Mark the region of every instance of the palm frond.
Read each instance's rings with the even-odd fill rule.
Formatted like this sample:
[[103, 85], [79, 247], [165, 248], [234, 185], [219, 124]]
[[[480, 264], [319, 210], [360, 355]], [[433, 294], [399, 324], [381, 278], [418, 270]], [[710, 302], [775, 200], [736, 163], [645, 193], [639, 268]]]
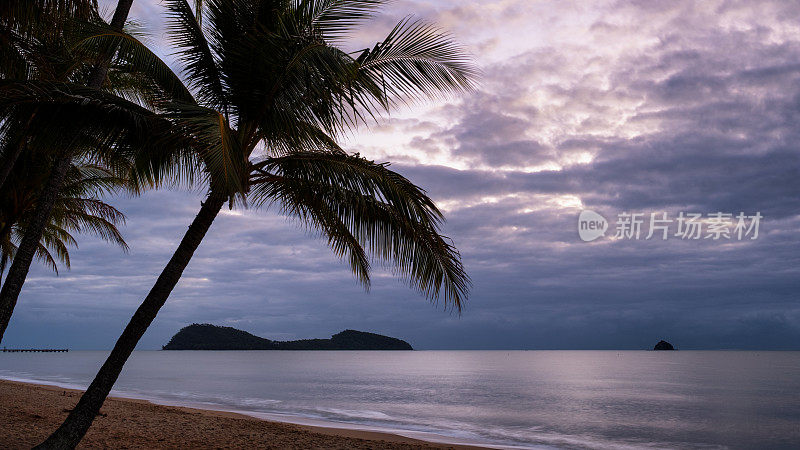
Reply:
[[198, 26], [202, 27], [202, 23], [203, 9], [204, 1], [202, 0], [195, 0], [194, 3], [195, 15]]
[[284, 212], [296, 217], [309, 226], [319, 230], [328, 237], [329, 242], [339, 256], [349, 255], [354, 271], [362, 282], [365, 277], [361, 272], [369, 269], [362, 262], [358, 252], [364, 250], [382, 263], [390, 265], [399, 276], [432, 300], [442, 298], [446, 305], [461, 310], [471, 284], [454, 246], [437, 232], [443, 217], [430, 198], [420, 189], [401, 175], [388, 169], [385, 164], [378, 164], [357, 156], [318, 153], [301, 153], [265, 160], [256, 166], [250, 198], [253, 205], [262, 207], [276, 204]]
[[166, 0], [169, 21], [167, 27], [172, 43], [176, 46], [189, 86], [195, 93], [198, 99], [206, 105], [222, 111], [227, 115], [228, 103], [217, 61], [189, 4], [186, 0]]
[[[102, 167], [77, 163], [70, 168], [67, 174], [64, 187], [54, 204], [49, 221], [44, 230], [37, 253], [38, 259], [55, 270], [59, 261], [69, 268], [69, 247], [78, 247], [73, 233], [91, 234], [118, 245], [126, 252], [128, 247], [117, 227], [125, 222], [125, 216], [117, 209], [99, 199], [98, 196], [115, 192], [126, 187], [126, 181], [115, 176], [107, 169]], [[20, 169], [13, 172], [11, 181], [0, 189], [0, 234], [0, 272], [4, 267], [2, 262], [10, 260], [16, 252], [16, 244], [27, 230], [36, 207], [43, 182], [49, 174], [50, 164], [41, 159], [53, 159], [30, 153], [23, 156], [18, 163]]]
[[[127, 175], [134, 185], [142, 187], [159, 184], [176, 175], [185, 181], [192, 182], [198, 170], [191, 136], [185, 135], [184, 130], [172, 122], [168, 115], [158, 114], [132, 102], [109, 93], [72, 84], [34, 81], [20, 82], [0, 82], [0, 114], [9, 114], [17, 108], [26, 107], [36, 112], [36, 120], [31, 126], [32, 144], [41, 148], [63, 148], [65, 135], [73, 137], [72, 145], [78, 145], [89, 150], [84, 154], [91, 160], [95, 158], [107, 164], [118, 165], [120, 175], [126, 170], [131, 171]], [[77, 135], [73, 130], [82, 130]]]
[[23, 47], [26, 43], [24, 38], [16, 31], [5, 25], [0, 24], [0, 77], [8, 79], [25, 79], [29, 77], [31, 70], [31, 66], [29, 61], [26, 57]]
[[[119, 231], [117, 225], [124, 222], [124, 215], [119, 211], [97, 199], [81, 199], [82, 207], [86, 209], [85, 211], [76, 208], [70, 211], [59, 221], [66, 230], [73, 230], [77, 233], [94, 235], [108, 242], [116, 244], [126, 252], [130, 249]], [[109, 210], [114, 210], [110, 220], [102, 215], [109, 215]], [[102, 211], [102, 214], [98, 213], [98, 210]], [[59, 238], [63, 241], [63, 237]]]
[[335, 41], [347, 37], [354, 29], [365, 21], [374, 17], [379, 8], [386, 4], [388, 0], [295, 0], [289, 10], [295, 15], [295, 21], [306, 26], [309, 32], [320, 35], [326, 39]]
[[247, 155], [239, 140], [239, 136], [231, 127], [224, 115], [213, 109], [195, 105], [181, 104], [172, 104], [167, 114], [180, 134], [190, 139], [193, 145], [192, 149], [203, 163], [204, 171], [214, 180], [216, 188], [221, 189], [233, 196], [238, 193], [244, 193], [247, 184], [246, 179], [246, 171]]
[[[39, 244], [36, 250], [35, 255], [36, 259], [43, 263], [50, 268], [58, 275], [58, 266], [56, 260], [45, 245]], [[70, 264], [69, 259], [69, 254], [67, 250], [62, 258], [62, 262], [69, 268]]]
[[388, 96], [416, 100], [463, 92], [473, 89], [479, 72], [471, 63], [468, 55], [453, 39], [449, 34], [443, 32], [433, 25], [417, 20], [407, 18], [397, 24], [384, 40], [375, 45], [372, 49], [363, 51], [356, 59], [361, 74], [372, 83], [383, 85]]
[[72, 18], [81, 18], [86, 19], [96, 16], [98, 7], [97, 0], [5, 0], [0, 3], [0, 22], [4, 26], [17, 29], [29, 30], [45, 22], [50, 22], [54, 19], [63, 21]]
[[[80, 22], [74, 25], [71, 36], [73, 50], [96, 60], [105, 55], [116, 53], [113, 67], [115, 71], [130, 75], [137, 75], [142, 79], [148, 81], [149, 86], [143, 83], [139, 87], [149, 87], [152, 89], [141, 89], [138, 95], [143, 96], [153, 96], [152, 88], [157, 88], [165, 96], [174, 101], [194, 103], [194, 98], [176, 74], [172, 71], [168, 65], [136, 37], [128, 33], [112, 29], [109, 25]], [[112, 88], [117, 88], [117, 84], [111, 83]]]
[[321, 232], [327, 239], [328, 244], [339, 259], [347, 258], [351, 269], [359, 282], [368, 290], [370, 283], [370, 263], [362, 244], [342, 220], [337, 211], [316, 190], [308, 189], [308, 185], [297, 181], [278, 176], [271, 176], [261, 179], [255, 190], [254, 195], [260, 200], [269, 200], [277, 203], [284, 214], [298, 219], [310, 229]]

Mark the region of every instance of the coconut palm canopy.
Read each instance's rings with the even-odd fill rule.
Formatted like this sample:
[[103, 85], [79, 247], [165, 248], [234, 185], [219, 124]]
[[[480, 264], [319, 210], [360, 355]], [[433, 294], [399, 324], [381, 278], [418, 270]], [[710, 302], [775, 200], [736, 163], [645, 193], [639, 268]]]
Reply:
[[358, 280], [368, 287], [371, 262], [391, 264], [396, 273], [433, 300], [442, 297], [447, 304], [460, 310], [469, 282], [453, 245], [438, 233], [443, 217], [424, 191], [383, 164], [345, 153], [334, 141], [345, 130], [388, 111], [394, 104], [456, 93], [472, 88], [476, 72], [462, 51], [448, 36], [429, 24], [404, 19], [375, 47], [350, 54], [338, 47], [354, 27], [373, 16], [383, 1], [238, 1], [216, 0], [202, 3], [202, 27], [188, 1], [168, 1], [169, 31], [181, 69], [180, 79], [137, 38], [123, 32], [88, 32], [80, 41], [80, 47], [94, 51], [118, 47], [120, 60], [132, 67], [149, 67], [148, 75], [161, 87], [158, 95], [143, 96], [120, 89], [119, 94], [154, 109], [170, 123], [170, 133], [151, 148], [158, 151], [138, 154], [134, 175], [141, 182], [175, 182], [208, 185], [212, 192], [227, 197], [230, 206], [276, 208], [325, 236], [336, 254], [347, 259]]
[[[38, 0], [30, 2], [11, 1], [3, 4], [0, 19], [0, 114], [0, 185], [6, 194], [4, 208], [4, 248], [3, 267], [13, 253], [13, 258], [0, 291], [0, 341], [4, 334], [35, 256], [54, 266], [53, 252], [69, 265], [67, 246], [73, 238], [69, 231], [89, 230], [105, 238], [120, 241], [112, 222], [121, 219], [116, 211], [94, 198], [87, 199], [80, 205], [76, 205], [75, 184], [89, 167], [106, 171], [106, 176], [87, 178], [88, 183], [104, 183], [113, 178], [135, 191], [147, 186], [135, 185], [138, 179], [130, 176], [132, 154], [148, 142], [161, 128], [154, 112], [113, 94], [120, 90], [139, 98], [151, 97], [153, 89], [160, 91], [158, 74], [144, 75], [139, 71], [151, 71], [150, 67], [139, 68], [119, 63], [112, 49], [94, 49], [81, 45], [81, 39], [91, 30], [122, 30], [132, 0], [120, 4], [125, 5], [108, 25], [98, 15], [96, 2], [80, 0]], [[74, 164], [83, 167], [75, 174]]]
[[[75, 164], [68, 173], [66, 183], [56, 203], [37, 252], [37, 258], [58, 273], [58, 262], [69, 268], [70, 264], [69, 247], [77, 247], [75, 233], [86, 233], [95, 235], [107, 241], [114, 243], [127, 250], [127, 245], [116, 226], [124, 224], [124, 215], [111, 205], [101, 200], [102, 196], [112, 194], [125, 187], [125, 180], [119, 178], [103, 167], [86, 164]], [[46, 157], [36, 161], [24, 154], [16, 164], [17, 168], [0, 190], [0, 272], [4, 271], [17, 249], [17, 244], [26, 230], [35, 208], [38, 195], [49, 173], [49, 165], [41, 164]]]
[[[123, 178], [130, 170], [129, 152], [117, 151], [127, 146], [122, 136], [131, 138], [142, 129], [116, 123], [107, 121], [114, 95], [104, 94], [108, 101], [99, 109], [91, 104], [76, 108], [68, 88], [85, 83], [99, 55], [76, 44], [86, 29], [105, 26], [93, 1], [18, 2], [10, 1], [0, 6], [0, 73], [3, 105], [0, 132], [0, 245], [2, 249], [0, 268], [4, 270], [17, 249], [17, 245], [28, 230], [56, 157], [68, 149], [77, 149], [72, 166], [67, 173], [63, 189], [56, 197], [56, 202], [36, 250], [36, 257], [57, 271], [57, 260], [70, 267], [69, 247], [77, 245], [73, 233], [88, 232], [128, 248], [115, 226], [125, 220], [118, 210], [100, 200], [99, 196], [122, 189], [137, 190], [145, 186], [133, 186]], [[112, 90], [123, 90], [132, 95], [147, 96], [148, 85], [132, 82], [143, 75], [129, 66], [113, 64], [110, 82], [104, 86]], [[42, 95], [48, 95], [51, 102], [42, 101]]]

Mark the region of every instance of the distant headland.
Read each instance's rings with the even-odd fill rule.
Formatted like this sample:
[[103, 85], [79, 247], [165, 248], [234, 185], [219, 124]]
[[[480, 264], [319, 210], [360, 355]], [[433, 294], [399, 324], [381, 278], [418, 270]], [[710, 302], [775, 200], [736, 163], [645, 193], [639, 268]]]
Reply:
[[403, 340], [377, 334], [352, 330], [346, 330], [334, 335], [329, 339], [307, 339], [291, 341], [274, 341], [256, 336], [247, 332], [230, 327], [226, 327], [209, 324], [193, 324], [183, 328], [170, 339], [169, 343], [161, 347], [165, 350], [413, 350], [412, 346]]

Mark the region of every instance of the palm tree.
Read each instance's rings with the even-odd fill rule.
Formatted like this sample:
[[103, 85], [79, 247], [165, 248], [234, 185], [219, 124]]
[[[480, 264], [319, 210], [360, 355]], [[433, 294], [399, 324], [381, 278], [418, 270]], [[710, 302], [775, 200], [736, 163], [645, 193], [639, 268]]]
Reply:
[[[73, 138], [58, 150], [50, 175], [39, 196], [36, 209], [31, 217], [0, 291], [0, 342], [4, 334], [43, 234], [50, 220], [50, 215], [63, 187], [77, 149], [74, 145], [77, 139]], [[7, 22], [22, 24], [36, 23], [41, 11], [54, 11], [68, 14], [77, 11], [83, 11], [87, 8], [96, 9], [96, 0], [9, 0], [2, 7]], [[85, 78], [87, 87], [98, 90], [107, 78], [113, 52], [108, 52], [94, 65]], [[121, 31], [129, 13], [133, 0], [119, 0], [110, 25], [111, 30]], [[12, 115], [13, 120], [29, 120], [34, 116], [30, 114]], [[12, 60], [25, 55], [15, 53], [10, 56], [4, 56], [4, 60]], [[13, 36], [15, 26], [11, 26], [3, 32]], [[5, 164], [13, 166], [14, 158], [6, 158]], [[24, 135], [19, 138], [20, 142], [24, 141]], [[48, 32], [58, 32], [52, 29]]]
[[[58, 162], [64, 147], [75, 149], [72, 167], [77, 166], [97, 173], [89, 181], [107, 189], [115, 187], [137, 194], [148, 188], [156, 186], [161, 181], [135, 172], [138, 165], [158, 164], [164, 160], [147, 161], [148, 154], [160, 159], [160, 149], [167, 142], [170, 148], [180, 150], [181, 141], [169, 139], [173, 124], [146, 107], [109, 92], [85, 87], [77, 84], [33, 81], [0, 81], [0, 115], [20, 109], [32, 111], [31, 130], [36, 132], [26, 139], [24, 156], [17, 163], [8, 183], [0, 190], [0, 202], [12, 202], [17, 200], [16, 196], [2, 197], [2, 192], [14, 189], [18, 184], [11, 181], [22, 180], [18, 187], [24, 190], [28, 182], [35, 182], [26, 194], [36, 193], [33, 211], [26, 213], [22, 241], [31, 234], [30, 227], [41, 208], [39, 204], [48, 181], [46, 173]], [[48, 218], [48, 223], [59, 223], [70, 218], [61, 216], [61, 206], [96, 212], [99, 218], [115, 217], [113, 211], [103, 208], [103, 204], [95, 202], [69, 203], [76, 195], [75, 175], [68, 170]], [[117, 89], [124, 95], [133, 97], [153, 95], [136, 80], [118, 80]], [[9, 304], [0, 304], [0, 332], [5, 330], [15, 306], [14, 302]], [[114, 237], [105, 230], [88, 223], [74, 223], [72, 229], [86, 229], [113, 241]], [[118, 78], [141, 78], [141, 73], [129, 72], [125, 74], [115, 73]], [[40, 234], [40, 239], [47, 239], [48, 228], [47, 223]], [[0, 210], [15, 210], [13, 205], [0, 204]], [[20, 249], [16, 249], [13, 261], [18, 261]], [[8, 274], [3, 286], [5, 290], [10, 278]], [[168, 89], [158, 88], [167, 96]], [[32, 161], [27, 166], [20, 161]], [[99, 170], [109, 176], [99, 176]]]
[[[139, 167], [153, 177], [184, 157], [183, 178], [207, 183], [208, 193], [198, 213], [158, 279], [126, 327], [100, 371], [63, 424], [39, 448], [74, 448], [84, 436], [135, 346], [161, 309], [223, 205], [264, 207], [275, 206], [326, 237], [334, 252], [347, 260], [358, 280], [368, 287], [371, 262], [391, 263], [396, 273], [432, 300], [443, 299], [445, 305], [460, 310], [470, 285], [456, 249], [438, 233], [443, 217], [424, 191], [386, 166], [341, 151], [332, 137], [401, 101], [461, 92], [472, 87], [475, 72], [455, 42], [432, 26], [408, 20], [401, 21], [376, 47], [350, 55], [337, 46], [352, 28], [372, 15], [382, 0], [208, 0], [195, 15], [186, 0], [168, 0], [170, 31], [180, 54], [188, 84], [197, 97], [197, 102], [164, 102], [161, 106], [185, 137], [192, 140], [193, 154], [162, 155], [163, 166]], [[198, 17], [207, 14], [201, 27]]]
[[[68, 24], [73, 21], [99, 21], [96, 0], [7, 0], [0, 8], [0, 72], [0, 78], [19, 80], [41, 80], [64, 81], [75, 77], [85, 76], [80, 69], [80, 65], [66, 44], [65, 33]], [[2, 152], [3, 158], [0, 167], [0, 187], [4, 184], [13, 167], [25, 146], [31, 122], [35, 116], [29, 111], [22, 110], [6, 119]]]
[[[86, 63], [68, 45], [66, 37], [68, 26], [75, 21], [96, 22], [100, 21], [95, 0], [46, 1], [9, 1], [0, 6], [0, 47], [3, 56], [0, 60], [0, 77], [7, 80], [79, 81], [85, 74]], [[99, 195], [125, 188], [124, 180], [114, 175], [108, 169], [76, 159], [67, 174], [64, 188], [57, 199], [35, 255], [57, 273], [57, 260], [70, 267], [69, 246], [77, 246], [72, 233], [90, 232], [127, 250], [127, 246], [116, 227], [125, 218], [118, 210], [98, 199]], [[2, 163], [0, 167], [0, 274], [17, 251], [16, 243], [23, 237], [37, 203], [38, 196], [47, 179], [52, 161], [52, 152], [33, 149], [35, 140], [28, 135], [36, 123], [36, 113], [27, 108], [17, 108], [6, 120], [0, 132]]]
[[[36, 254], [37, 258], [58, 273], [58, 261], [70, 268], [69, 246], [77, 246], [74, 233], [89, 233], [116, 244], [127, 251], [128, 247], [117, 228], [118, 224], [124, 223], [124, 215], [114, 207], [100, 200], [101, 195], [114, 192], [125, 188], [125, 180], [119, 178], [103, 167], [89, 164], [73, 164], [67, 174], [64, 187], [55, 203], [49, 222], [43, 234]], [[31, 216], [35, 210], [39, 191], [50, 171], [45, 158], [33, 158], [31, 153], [23, 153], [17, 162], [11, 180], [0, 189], [0, 274], [4, 271], [17, 249], [16, 243], [24, 234]]]
[[[121, 0], [110, 25], [98, 17], [96, 0], [9, 0], [0, 6], [0, 77], [1, 129], [0, 134], [0, 175], [9, 175], [23, 149], [47, 149], [41, 154], [55, 160], [49, 179], [43, 180], [35, 211], [29, 218], [5, 282], [0, 290], [0, 342], [7, 327], [33, 257], [40, 254], [38, 244], [48, 231], [47, 225], [53, 206], [59, 197], [72, 163], [103, 165], [122, 177], [127, 177], [131, 169], [129, 162], [137, 147], [159, 148], [155, 140], [161, 131], [168, 131], [154, 115], [150, 101], [157, 92], [179, 100], [191, 95], [162, 61], [152, 60], [140, 65], [125, 52], [125, 34], [121, 29], [133, 0]], [[138, 191], [149, 186], [153, 180], [134, 177], [127, 181], [126, 188]], [[99, 47], [86, 37], [97, 33], [112, 38]]]

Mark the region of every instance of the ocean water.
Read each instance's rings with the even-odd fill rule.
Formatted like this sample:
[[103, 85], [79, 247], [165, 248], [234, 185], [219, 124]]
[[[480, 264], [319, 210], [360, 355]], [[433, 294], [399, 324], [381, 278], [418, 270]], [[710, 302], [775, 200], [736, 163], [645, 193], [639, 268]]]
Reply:
[[[306, 423], [329, 422], [337, 426], [398, 431], [402, 434], [454, 442], [478, 442], [506, 447], [545, 448], [800, 448], [800, 352], [679, 351], [675, 352], [619, 351], [523, 351], [293, 352], [289, 351], [199, 352], [135, 351], [117, 384], [114, 394], [149, 399], [157, 402], [245, 412], [257, 416]], [[86, 387], [108, 352], [73, 351], [65, 354], [0, 353], [0, 378], [35, 381], [80, 388]]]

